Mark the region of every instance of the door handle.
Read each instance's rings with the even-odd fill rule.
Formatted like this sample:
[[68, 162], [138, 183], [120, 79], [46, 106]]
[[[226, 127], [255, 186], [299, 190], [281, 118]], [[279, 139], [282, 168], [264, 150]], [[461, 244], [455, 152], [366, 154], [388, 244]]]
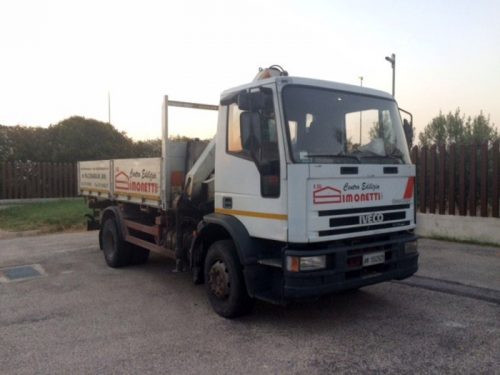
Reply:
[[233, 204], [232, 203], [232, 197], [223, 197], [223, 208], [226, 209], [232, 209]]

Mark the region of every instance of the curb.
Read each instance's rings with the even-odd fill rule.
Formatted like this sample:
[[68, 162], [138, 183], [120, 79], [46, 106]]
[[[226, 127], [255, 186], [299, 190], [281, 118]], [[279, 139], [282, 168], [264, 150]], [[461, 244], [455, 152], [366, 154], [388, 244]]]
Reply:
[[7, 207], [11, 205], [19, 205], [33, 203], [45, 203], [57, 201], [66, 201], [82, 199], [82, 197], [57, 197], [55, 198], [34, 198], [12, 199], [0, 199], [0, 206], [5, 206]]
[[6, 239], [10, 239], [24, 237], [36, 236], [41, 234], [44, 233], [40, 230], [33, 230], [17, 232], [12, 232], [0, 230], [0, 240]]

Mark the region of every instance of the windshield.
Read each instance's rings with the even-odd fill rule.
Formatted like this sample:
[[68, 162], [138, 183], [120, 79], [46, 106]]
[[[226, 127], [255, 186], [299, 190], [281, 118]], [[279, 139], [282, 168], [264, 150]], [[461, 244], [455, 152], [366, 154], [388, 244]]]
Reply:
[[402, 127], [399, 113], [396, 103], [391, 100], [357, 94], [304, 86], [291, 85], [286, 87], [283, 92], [283, 98], [285, 117], [293, 159], [297, 163], [342, 163], [383, 164], [409, 164], [410, 160], [407, 146]]

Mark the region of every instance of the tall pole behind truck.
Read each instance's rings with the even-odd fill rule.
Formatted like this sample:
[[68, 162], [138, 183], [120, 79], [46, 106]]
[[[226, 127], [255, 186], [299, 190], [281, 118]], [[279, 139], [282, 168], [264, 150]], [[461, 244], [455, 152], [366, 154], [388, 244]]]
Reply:
[[[403, 279], [416, 273], [418, 256], [415, 229], [415, 167], [411, 164], [405, 134], [396, 102], [390, 94], [368, 88], [289, 76], [279, 66], [260, 71], [252, 82], [223, 92], [218, 107], [165, 100], [162, 158], [122, 159], [79, 163], [79, 187], [96, 214], [90, 227], [99, 227], [99, 240], [107, 263], [111, 268], [146, 262], [151, 250], [176, 259], [176, 270], [191, 270], [194, 283], [204, 283], [213, 309], [222, 316], [232, 318], [250, 312], [256, 299], [282, 304], [294, 299], [324, 295], [393, 279]], [[205, 109], [218, 109], [218, 125], [216, 137], [206, 146], [190, 142], [173, 142], [168, 139], [168, 107], [173, 105]], [[362, 112], [364, 143], [354, 143], [359, 137], [359, 120]]]

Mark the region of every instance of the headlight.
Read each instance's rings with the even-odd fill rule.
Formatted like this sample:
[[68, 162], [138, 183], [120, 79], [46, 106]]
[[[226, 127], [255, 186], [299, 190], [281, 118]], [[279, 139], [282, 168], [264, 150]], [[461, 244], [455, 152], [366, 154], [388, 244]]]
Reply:
[[326, 268], [326, 255], [321, 256], [301, 257], [287, 256], [287, 270], [291, 272], [310, 271], [322, 269]]
[[417, 241], [412, 241], [410, 242], [406, 242], [404, 246], [404, 249], [405, 255], [409, 255], [416, 254], [418, 251]]

